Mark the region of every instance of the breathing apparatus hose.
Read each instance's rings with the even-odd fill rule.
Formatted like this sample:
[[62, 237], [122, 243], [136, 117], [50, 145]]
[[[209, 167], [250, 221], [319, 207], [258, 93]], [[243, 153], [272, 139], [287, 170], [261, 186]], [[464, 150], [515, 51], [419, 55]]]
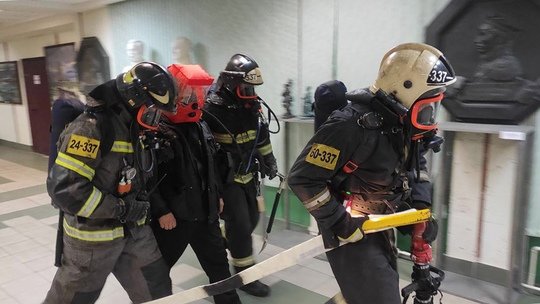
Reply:
[[280, 130], [280, 124], [279, 120], [277, 116], [265, 101], [259, 97], [259, 99], [260, 103], [266, 107], [268, 111], [268, 125], [269, 125], [272, 119], [271, 120], [272, 115], [276, 121], [277, 125], [277, 130], [275, 131], [273, 131], [268, 128], [269, 133], [273, 134], [277, 134]]
[[253, 156], [255, 150], [257, 145], [261, 127], [261, 123], [260, 119], [258, 119], [256, 135], [254, 144], [252, 148], [248, 159], [248, 163], [247, 165], [244, 173], [247, 174], [250, 168]]

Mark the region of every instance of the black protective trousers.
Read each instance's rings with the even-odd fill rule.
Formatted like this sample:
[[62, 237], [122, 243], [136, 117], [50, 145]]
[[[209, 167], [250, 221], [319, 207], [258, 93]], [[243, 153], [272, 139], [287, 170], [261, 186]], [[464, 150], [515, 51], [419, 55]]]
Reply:
[[[152, 227], [159, 247], [163, 257], [169, 267], [172, 268], [184, 252], [188, 244], [191, 246], [197, 257], [201, 266], [205, 272], [209, 279], [210, 283], [216, 282], [231, 276], [226, 251], [220, 229], [218, 220], [212, 223], [208, 223], [205, 221], [177, 221], [177, 226], [170, 230], [165, 230], [159, 227], [159, 223], [157, 220], [152, 222]], [[235, 289], [213, 297], [216, 304], [232, 304], [241, 303]]]
[[[257, 191], [256, 178], [245, 184], [241, 184], [235, 182], [224, 185], [223, 191], [224, 209], [221, 216], [225, 223], [225, 229], [227, 242], [232, 258], [238, 260], [245, 259], [251, 257], [253, 249], [252, 234], [258, 223], [259, 219], [259, 213], [257, 201]], [[234, 265], [244, 267], [249, 265]], [[233, 265], [235, 264], [233, 259]]]
[[400, 304], [401, 300], [399, 290], [399, 278], [396, 265], [396, 257], [388, 240], [387, 232], [381, 232], [367, 235], [359, 242], [347, 244], [332, 250], [326, 253], [331, 267], [342, 293], [348, 304]]

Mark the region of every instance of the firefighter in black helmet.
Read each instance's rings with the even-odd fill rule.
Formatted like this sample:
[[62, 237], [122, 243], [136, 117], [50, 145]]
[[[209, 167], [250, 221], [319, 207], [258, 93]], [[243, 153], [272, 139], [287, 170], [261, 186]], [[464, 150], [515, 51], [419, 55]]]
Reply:
[[[231, 58], [207, 96], [205, 110], [217, 119], [207, 119], [215, 139], [232, 157], [232, 162], [223, 172], [226, 183], [223, 190], [224, 208], [222, 216], [225, 222], [226, 241], [232, 257], [232, 263], [237, 273], [255, 264], [252, 249], [252, 240], [251, 235], [259, 220], [259, 210], [257, 198], [259, 194], [259, 182], [258, 175], [267, 176], [271, 179], [277, 175], [277, 165], [272, 150], [268, 128], [262, 112], [260, 99], [255, 90], [255, 86], [261, 85], [263, 81], [258, 64], [249, 56], [241, 54], [235, 54]], [[268, 296], [270, 291], [269, 287], [258, 280], [239, 288], [252, 295], [262, 297]]]
[[[437, 126], [435, 116], [446, 87], [455, 82], [454, 72], [442, 53], [434, 47], [419, 43], [406, 43], [391, 49], [384, 57], [381, 63], [378, 78], [371, 87], [350, 92], [346, 94], [351, 103], [340, 110], [334, 111], [308, 143], [293, 165], [289, 175], [289, 185], [307, 209], [317, 220], [327, 247], [336, 247], [341, 242], [349, 243], [326, 253], [328, 259], [346, 302], [350, 304], [360, 303], [401, 304], [393, 230], [388, 230], [364, 236], [362, 225], [372, 214], [385, 214], [411, 208], [422, 209], [431, 206], [430, 181], [423, 152], [441, 142], [435, 134]], [[432, 220], [422, 236], [427, 243], [434, 241], [437, 232], [436, 225]], [[420, 250], [412, 252], [415, 263], [421, 259], [427, 260], [428, 254]], [[421, 249], [430, 249], [428, 244]]]
[[109, 274], [113, 273], [127, 292], [132, 302], [140, 303], [170, 295], [172, 287], [167, 265], [162, 257], [151, 229], [147, 224], [147, 213], [150, 207], [146, 192], [146, 183], [152, 173], [147, 161], [153, 162], [151, 147], [144, 142], [144, 130], [156, 128], [162, 110], [175, 111], [176, 87], [174, 79], [164, 68], [154, 63], [142, 62], [117, 77], [98, 86], [88, 94], [86, 111], [75, 119], [61, 134], [58, 143], [58, 155], [49, 172], [47, 180], [47, 190], [53, 201], [64, 213], [64, 220], [60, 224], [64, 230], [64, 242], [62, 264], [58, 269], [44, 303], [93, 303], [97, 300]]

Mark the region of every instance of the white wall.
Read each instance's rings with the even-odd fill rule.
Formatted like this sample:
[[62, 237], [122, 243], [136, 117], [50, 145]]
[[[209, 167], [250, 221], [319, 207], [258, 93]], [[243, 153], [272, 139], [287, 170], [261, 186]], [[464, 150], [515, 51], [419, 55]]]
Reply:
[[3, 123], [3, 127], [0, 131], [0, 138], [9, 141], [31, 146], [32, 142], [30, 124], [28, 112], [28, 104], [26, 95], [26, 91], [24, 83], [24, 76], [21, 59], [35, 57], [44, 56], [42, 47], [54, 44], [54, 34], [42, 34], [37, 36], [14, 38], [10, 41], [5, 42], [6, 46], [6, 51], [4, 55], [3, 61], [18, 61], [18, 72], [22, 103], [21, 105], [13, 104], [0, 104], [0, 119]]
[[[414, 0], [406, 4], [398, 0], [371, 1], [303, 0], [288, 0], [280, 2], [237, 0], [174, 1], [170, 0], [148, 1], [134, 0], [115, 4], [110, 7], [71, 15], [59, 16], [0, 30], [0, 41], [7, 41], [7, 52], [0, 48], [0, 60], [16, 60], [43, 55], [43, 46], [75, 41], [77, 48], [83, 36], [97, 36], [110, 57], [111, 76], [116, 75], [127, 62], [125, 58], [125, 44], [128, 39], [140, 39], [146, 43], [146, 59], [165, 64], [171, 62], [171, 43], [177, 36], [187, 36], [195, 44], [197, 61], [214, 75], [218, 74], [230, 56], [236, 52], [245, 52], [256, 58], [264, 73], [265, 83], [260, 89], [260, 93], [278, 114], [284, 112], [280, 102], [283, 85], [288, 78], [293, 78], [295, 90], [295, 112], [300, 113], [302, 105], [301, 99], [307, 86], [312, 86], [312, 91], [319, 84], [332, 78], [332, 71], [351, 88], [366, 86], [373, 80], [382, 54], [396, 43], [406, 41], [423, 41], [424, 27], [437, 12], [433, 8], [449, 1]], [[0, 105], [9, 108], [0, 112], [0, 119], [8, 124], [0, 133], [0, 139], [31, 145], [30, 133], [25, 96], [22, 105]], [[283, 135], [278, 135], [275, 140], [278, 147]], [[332, 66], [333, 55], [337, 60], [338, 66]], [[17, 106], [21, 110], [11, 110]]]
[[79, 28], [80, 23], [85, 25], [87, 36], [94, 36], [103, 37], [107, 43], [102, 43], [109, 52], [112, 48], [109, 29], [108, 12], [106, 7], [84, 13], [80, 15], [74, 14], [59, 16], [40, 20], [10, 28], [0, 30], [0, 61], [18, 61], [19, 71], [19, 81], [21, 89], [22, 105], [0, 104], [0, 120], [2, 124], [0, 131], [0, 139], [25, 145], [32, 146], [32, 142], [27, 100], [21, 59], [44, 56], [44, 47], [57, 44], [75, 42], [77, 49], [83, 36]]
[[[103, 8], [81, 13], [82, 23], [81, 30], [81, 37], [90, 37], [94, 36], [98, 38], [102, 46], [105, 50], [109, 57], [110, 68], [115, 65], [115, 57], [112, 55], [115, 48], [119, 45], [114, 42], [112, 38], [110, 14], [108, 8]], [[110, 71], [111, 78], [114, 74]], [[80, 37], [79, 41], [83, 39]]]

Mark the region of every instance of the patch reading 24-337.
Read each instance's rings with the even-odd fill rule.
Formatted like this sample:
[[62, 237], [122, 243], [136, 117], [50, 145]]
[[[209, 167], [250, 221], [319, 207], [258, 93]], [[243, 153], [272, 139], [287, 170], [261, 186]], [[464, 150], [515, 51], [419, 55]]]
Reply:
[[311, 148], [311, 149], [307, 155], [305, 160], [308, 162], [320, 167], [331, 170], [335, 169], [340, 152], [340, 151], [332, 147], [322, 144], [314, 143]]
[[94, 159], [97, 157], [97, 153], [99, 149], [100, 141], [98, 140], [79, 135], [72, 134], [69, 141], [66, 151], [68, 153]]

